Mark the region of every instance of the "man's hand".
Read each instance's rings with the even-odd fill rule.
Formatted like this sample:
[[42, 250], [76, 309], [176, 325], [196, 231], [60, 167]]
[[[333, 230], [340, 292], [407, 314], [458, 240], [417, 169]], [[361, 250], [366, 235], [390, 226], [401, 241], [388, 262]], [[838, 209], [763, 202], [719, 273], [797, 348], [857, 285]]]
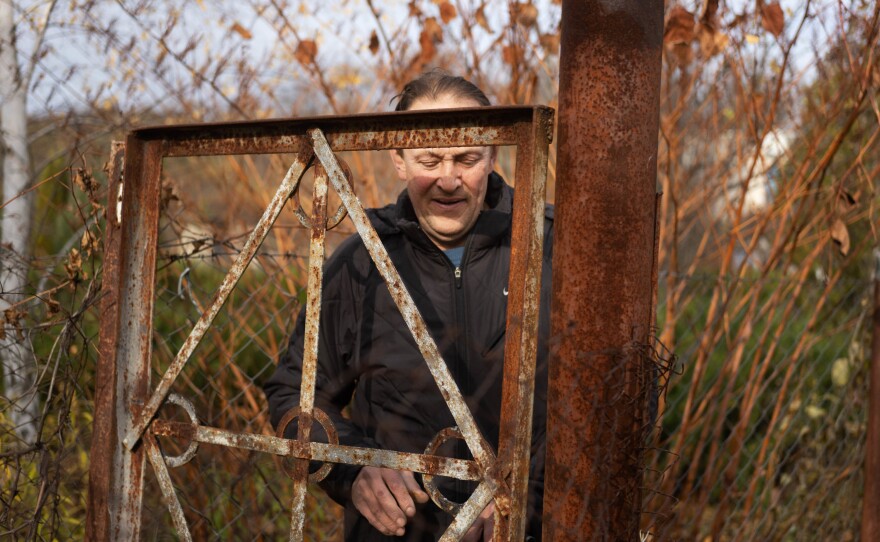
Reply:
[[495, 508], [494, 501], [487, 505], [478, 518], [474, 522], [461, 541], [464, 542], [491, 542], [494, 528], [494, 512]]
[[369, 522], [374, 527], [385, 535], [403, 536], [407, 519], [415, 516], [416, 508], [413, 498], [419, 503], [426, 503], [430, 497], [420, 488], [411, 471], [398, 471], [390, 469], [373, 467], [363, 467], [353, 483], [352, 490], [352, 501], [356, 508]]

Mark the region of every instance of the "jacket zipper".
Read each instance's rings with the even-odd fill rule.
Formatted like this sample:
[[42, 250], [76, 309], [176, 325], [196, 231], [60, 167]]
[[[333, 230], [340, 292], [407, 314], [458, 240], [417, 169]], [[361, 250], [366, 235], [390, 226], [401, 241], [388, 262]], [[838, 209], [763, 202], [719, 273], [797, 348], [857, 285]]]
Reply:
[[467, 262], [467, 258], [469, 254], [470, 247], [474, 236], [472, 231], [468, 236], [463, 251], [461, 260], [459, 265], [454, 268], [455, 285], [457, 289], [461, 289], [462, 285], [462, 276], [464, 264]]
[[[457, 341], [458, 359], [458, 368], [462, 379], [460, 389], [463, 396], [469, 395], [471, 386], [468, 369], [468, 332], [465, 293], [462, 288], [463, 280], [463, 269], [466, 264], [469, 254], [471, 243], [474, 236], [472, 231], [468, 236], [459, 265], [454, 268], [453, 272], [455, 288], [453, 297], [455, 306], [455, 315], [460, 331]], [[455, 480], [457, 494], [463, 495], [466, 491], [467, 483], [461, 480]], [[459, 448], [458, 452], [463, 452], [463, 448]]]

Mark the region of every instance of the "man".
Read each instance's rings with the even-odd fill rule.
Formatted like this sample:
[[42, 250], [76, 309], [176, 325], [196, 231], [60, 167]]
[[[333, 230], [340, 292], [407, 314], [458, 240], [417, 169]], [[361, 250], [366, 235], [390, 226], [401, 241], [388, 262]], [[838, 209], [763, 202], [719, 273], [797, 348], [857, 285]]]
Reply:
[[[492, 147], [407, 149], [390, 153], [396, 172], [406, 186], [396, 203], [367, 213], [416, 304], [485, 438], [497, 449], [501, 401], [513, 190], [493, 171], [496, 155]], [[315, 406], [328, 414], [339, 432], [340, 444], [421, 453], [437, 433], [455, 423], [415, 343], [359, 237], [354, 235], [343, 243], [326, 264], [321, 318]], [[345, 539], [350, 541], [395, 540], [434, 541], [441, 535], [453, 518], [432, 503], [412, 472], [336, 464], [321, 485], [331, 497], [345, 507]], [[543, 473], [552, 235], [552, 207], [546, 207], [545, 240], [530, 484], [528, 535], [539, 540]], [[397, 111], [483, 106], [490, 104], [483, 92], [466, 80], [434, 70], [407, 84], [399, 97]], [[273, 424], [299, 402], [305, 317], [303, 312], [275, 373], [265, 386]], [[489, 505], [466, 535], [467, 542], [491, 539], [494, 505]], [[461, 481], [435, 478], [442, 493], [452, 501], [465, 502], [474, 485]], [[468, 458], [465, 445], [455, 440], [444, 452], [456, 457]], [[313, 439], [327, 438], [316, 425]], [[350, 418], [341, 413], [351, 403]], [[295, 437], [295, 428], [289, 427], [286, 435]]]

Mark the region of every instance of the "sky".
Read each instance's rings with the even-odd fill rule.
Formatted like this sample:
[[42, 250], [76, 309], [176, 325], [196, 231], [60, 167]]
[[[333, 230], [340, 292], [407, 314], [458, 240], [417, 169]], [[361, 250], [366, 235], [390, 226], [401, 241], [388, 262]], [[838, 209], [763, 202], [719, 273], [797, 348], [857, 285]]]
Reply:
[[[172, 50], [182, 50], [188, 38], [199, 36], [198, 42], [187, 58], [191, 66], [201, 66], [209, 57], [227, 54], [230, 59], [246, 59], [249, 64], [260, 67], [261, 83], [278, 89], [282, 94], [299, 92], [296, 80], [306, 77], [298, 66], [282, 65], [268, 59], [280, 45], [277, 33], [251, 2], [224, 0], [198, 0], [185, 2], [96, 0], [87, 11], [84, 1], [63, 0], [56, 3], [44, 41], [46, 52], [37, 63], [28, 103], [29, 114], [36, 116], [62, 114], [71, 110], [88, 111], [94, 103], [103, 108], [144, 109], [175, 108], [170, 87], [150, 77], [140, 77], [162, 51], [155, 41], [161, 38], [171, 10], [179, 10], [178, 22], [166, 39]], [[328, 3], [317, 0], [291, 0], [285, 12], [301, 39], [314, 39], [318, 46], [320, 58], [326, 66], [333, 66], [335, 78], [349, 78], [353, 85], [370, 76], [377, 59], [368, 50], [369, 36], [376, 26], [365, 0], [344, 0]], [[29, 63], [35, 43], [35, 30], [50, 2], [43, 0], [17, 1], [17, 44], [22, 65]], [[800, 41], [792, 56], [795, 69], [805, 81], [814, 77], [812, 44], [827, 42], [827, 31], [813, 19], [805, 27], [806, 38]], [[418, 28], [405, 25], [409, 8], [407, 0], [374, 0], [384, 26], [389, 33], [399, 28], [409, 33], [411, 43], [418, 44]], [[561, 9], [548, 0], [539, 1], [539, 27], [552, 30], [558, 22]], [[507, 23], [506, 1], [489, 0], [487, 12], [492, 27], [499, 30]], [[164, 79], [173, 83], [191, 80], [186, 68], [165, 55]], [[782, 1], [786, 17], [786, 34], [791, 35], [805, 4], [802, 0]], [[240, 73], [227, 67], [227, 73], [216, 80], [218, 91], [234, 96]], [[827, 20], [836, 20], [835, 1], [815, 2]], [[480, 46], [488, 46], [495, 35], [473, 29]], [[737, 0], [725, 3], [732, 12], [741, 11], [752, 2]], [[756, 31], [754, 47], [759, 47], [772, 36]], [[699, 0], [682, 4], [699, 14]], [[120, 39], [107, 41], [106, 28], [117, 34]], [[272, 2], [256, 2], [270, 11]], [[421, 4], [427, 11], [433, 3], [425, 0]], [[475, 0], [461, 0], [465, 6], [475, 5]], [[148, 7], [139, 12], [134, 8], [141, 3]], [[375, 97], [375, 107], [382, 101]]]

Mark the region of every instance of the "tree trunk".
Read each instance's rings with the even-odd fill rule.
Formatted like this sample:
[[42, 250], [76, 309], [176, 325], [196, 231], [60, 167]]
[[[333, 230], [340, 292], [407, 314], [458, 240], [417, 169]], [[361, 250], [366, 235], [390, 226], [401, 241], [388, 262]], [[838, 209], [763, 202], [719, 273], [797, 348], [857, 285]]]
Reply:
[[31, 198], [29, 194], [19, 196], [29, 185], [29, 158], [27, 144], [26, 88], [16, 56], [14, 10], [11, 0], [0, 0], [0, 97], [2, 104], [0, 115], [0, 135], [3, 150], [2, 233], [0, 248], [0, 312], [7, 317], [3, 323], [4, 333], [0, 333], [0, 367], [2, 365], [5, 402], [0, 409], [21, 440], [28, 444], [35, 442], [37, 435], [37, 423], [39, 415], [39, 400], [36, 390], [36, 364], [25, 329], [18, 329], [10, 307], [23, 299], [27, 280]]

